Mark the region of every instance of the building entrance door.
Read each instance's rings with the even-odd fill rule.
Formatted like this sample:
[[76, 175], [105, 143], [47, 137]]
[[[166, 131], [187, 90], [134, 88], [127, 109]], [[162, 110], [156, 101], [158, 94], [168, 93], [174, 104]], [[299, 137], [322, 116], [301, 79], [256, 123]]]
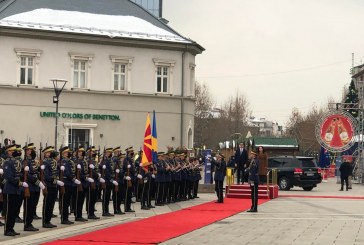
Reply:
[[68, 146], [74, 150], [75, 150], [80, 146], [84, 147], [85, 148], [89, 147], [90, 143], [90, 129], [69, 129], [68, 135], [69, 143], [68, 141]]

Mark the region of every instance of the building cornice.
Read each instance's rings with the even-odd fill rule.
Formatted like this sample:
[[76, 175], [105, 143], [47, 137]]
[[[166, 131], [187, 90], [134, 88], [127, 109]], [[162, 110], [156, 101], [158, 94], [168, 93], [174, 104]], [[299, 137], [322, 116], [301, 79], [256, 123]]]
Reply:
[[9, 36], [25, 38], [31, 38], [48, 40], [63, 41], [84, 43], [104, 45], [109, 45], [133, 47], [141, 48], [158, 49], [170, 50], [183, 51], [188, 51], [194, 55], [201, 54], [205, 49], [198, 44], [193, 42], [188, 44], [184, 43], [174, 42], [159, 41], [153, 40], [143, 40], [130, 38], [126, 38], [114, 37], [114, 38], [102, 36], [82, 34], [69, 33], [65, 32], [57, 32], [45, 30], [32, 30], [24, 28], [16, 28], [1, 26], [0, 29], [0, 36]]

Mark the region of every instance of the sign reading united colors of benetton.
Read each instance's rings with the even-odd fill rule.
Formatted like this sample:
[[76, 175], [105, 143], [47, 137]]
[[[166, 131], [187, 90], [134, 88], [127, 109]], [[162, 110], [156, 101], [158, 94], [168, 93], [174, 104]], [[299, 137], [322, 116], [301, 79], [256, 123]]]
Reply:
[[[97, 114], [90, 114], [76, 113], [72, 113], [60, 112], [62, 113], [58, 113], [58, 118], [73, 119], [83, 119], [100, 120], [104, 120], [119, 121], [121, 116], [117, 115]], [[56, 117], [56, 113], [54, 112], [40, 112], [40, 116], [43, 117], [48, 117], [54, 118]]]

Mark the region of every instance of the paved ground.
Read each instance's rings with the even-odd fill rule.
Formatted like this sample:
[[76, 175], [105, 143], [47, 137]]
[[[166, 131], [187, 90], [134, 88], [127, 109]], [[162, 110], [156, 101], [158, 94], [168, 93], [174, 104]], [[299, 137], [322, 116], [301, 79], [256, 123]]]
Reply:
[[[168, 241], [161, 244], [281, 244], [364, 244], [364, 199], [347, 199], [280, 197], [259, 206], [259, 213], [254, 214], [243, 212], [223, 220]], [[31, 233], [22, 231], [22, 224], [17, 224], [15, 229], [22, 234], [14, 239], [0, 235], [0, 244], [34, 244], [65, 237], [118, 224], [177, 210], [216, 199], [214, 194], [200, 194], [201, 198], [157, 208], [149, 211], [140, 210], [139, 204], [134, 206], [136, 213], [102, 219], [98, 221], [91, 221], [84, 223], [77, 223], [71, 226], [60, 225], [60, 218], [53, 219], [59, 228], [50, 230], [41, 228], [41, 232]], [[280, 195], [334, 196], [364, 196], [364, 185], [353, 185], [353, 189], [347, 192], [338, 192], [339, 186], [333, 178], [326, 183], [322, 183], [312, 191], [306, 192], [299, 188], [295, 188], [290, 191], [280, 191]], [[40, 221], [35, 221], [34, 226], [40, 227]], [[99, 215], [101, 209], [100, 202], [97, 206]]]

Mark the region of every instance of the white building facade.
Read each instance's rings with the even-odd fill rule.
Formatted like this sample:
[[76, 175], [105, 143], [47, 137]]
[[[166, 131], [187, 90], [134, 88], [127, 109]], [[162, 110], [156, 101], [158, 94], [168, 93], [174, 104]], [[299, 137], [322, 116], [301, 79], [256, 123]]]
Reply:
[[27, 141], [42, 142], [53, 146], [55, 138], [55, 105], [53, 101], [54, 91], [51, 79], [60, 78], [68, 81], [60, 97], [59, 108], [57, 144], [74, 147], [79, 144], [111, 147], [120, 145], [139, 149], [143, 143], [146, 118], [148, 112], [156, 111], [159, 148], [164, 151], [166, 146], [184, 146], [189, 148], [193, 147], [195, 56], [203, 52], [203, 48], [195, 42], [185, 38], [142, 8], [127, 0], [104, 1], [102, 5], [96, 0], [15, 0], [0, 1], [0, 135], [2, 140], [6, 138], [13, 139], [22, 144]]

